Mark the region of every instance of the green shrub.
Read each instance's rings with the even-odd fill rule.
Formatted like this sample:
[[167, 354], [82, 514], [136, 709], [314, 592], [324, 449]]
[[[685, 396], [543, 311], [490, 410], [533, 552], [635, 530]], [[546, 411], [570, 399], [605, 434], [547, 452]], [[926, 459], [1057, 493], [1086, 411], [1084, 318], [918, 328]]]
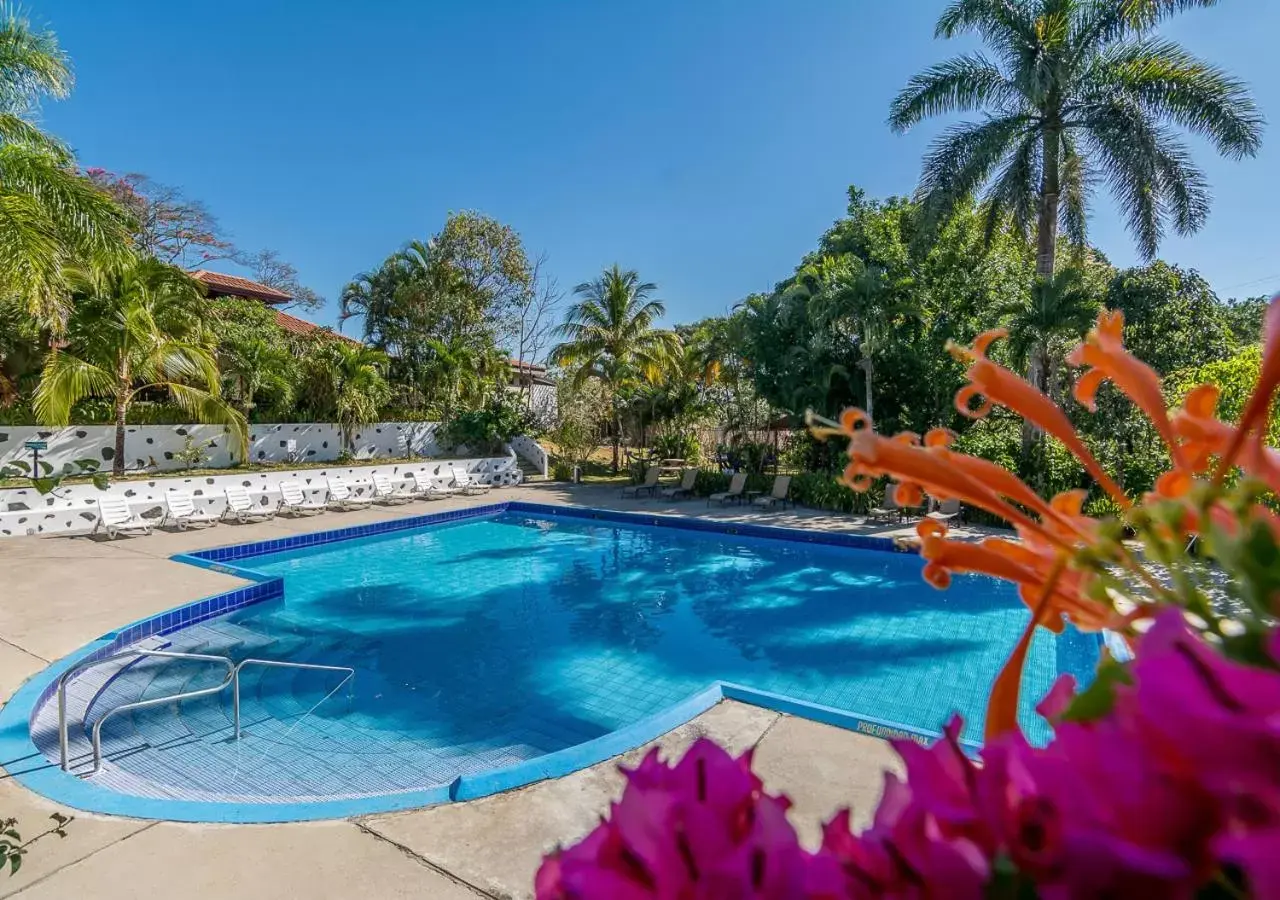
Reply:
[[566, 461], [561, 460], [557, 460], [553, 465], [551, 470], [552, 478], [557, 481], [572, 481], [573, 465]]
[[517, 436], [529, 432], [534, 426], [533, 418], [527, 410], [498, 399], [481, 409], [459, 413], [441, 429], [440, 438], [444, 446], [454, 447], [465, 445], [474, 453], [496, 453], [501, 451], [502, 445]]
[[845, 513], [866, 514], [883, 495], [883, 485], [879, 485], [866, 492], [858, 492], [839, 482], [837, 476], [825, 473], [806, 472], [792, 477], [789, 496], [794, 503], [802, 506]]
[[671, 433], [657, 436], [652, 443], [652, 449], [657, 456], [662, 459], [682, 459], [694, 466], [701, 460], [701, 447], [696, 435], [689, 433]]

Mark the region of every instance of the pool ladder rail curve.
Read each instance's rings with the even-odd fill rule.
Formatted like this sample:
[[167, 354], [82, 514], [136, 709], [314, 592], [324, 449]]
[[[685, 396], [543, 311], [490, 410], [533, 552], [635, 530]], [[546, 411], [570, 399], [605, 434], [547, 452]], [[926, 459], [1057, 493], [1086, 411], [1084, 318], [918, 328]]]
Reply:
[[225, 655], [180, 652], [145, 649], [132, 649], [99, 659], [84, 662], [70, 668], [60, 676], [57, 683], [60, 766], [63, 771], [70, 771], [68, 730], [66, 700], [66, 687], [72, 676], [90, 668], [125, 659], [158, 658], [207, 662], [226, 666], [227, 675], [218, 685], [118, 705], [109, 710], [94, 723], [92, 731], [93, 766], [91, 774], [96, 774], [102, 769], [101, 730], [104, 723], [118, 714], [221, 693], [229, 684], [233, 691], [233, 719], [234, 739], [239, 740], [242, 735], [240, 713], [240, 673], [247, 666], [258, 666], [340, 672], [347, 673], [340, 683], [329, 692], [325, 699], [353, 680], [356, 671], [351, 667], [250, 658], [236, 662]]

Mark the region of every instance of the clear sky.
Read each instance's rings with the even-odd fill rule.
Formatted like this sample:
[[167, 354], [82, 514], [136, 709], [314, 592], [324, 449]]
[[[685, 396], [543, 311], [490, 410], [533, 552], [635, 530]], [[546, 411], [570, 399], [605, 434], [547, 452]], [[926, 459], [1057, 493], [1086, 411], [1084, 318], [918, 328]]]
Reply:
[[[78, 83], [72, 98], [44, 109], [45, 126], [74, 145], [84, 165], [142, 172], [206, 202], [243, 248], [276, 248], [330, 304], [313, 319], [332, 323], [341, 286], [411, 237], [428, 237], [451, 209], [475, 208], [516, 227], [532, 254], [545, 252], [562, 286], [572, 287], [615, 261], [658, 283], [672, 322], [722, 313], [748, 293], [771, 288], [844, 210], [846, 186], [855, 183], [876, 197], [912, 191], [922, 151], [941, 126], [933, 121], [901, 137], [884, 126], [889, 101], [915, 71], [974, 45], [931, 37], [942, 0], [431, 0], [175, 2], [171, 0], [47, 0], [27, 10], [56, 31], [75, 64]], [[1280, 133], [1269, 127], [1260, 157], [1236, 163], [1199, 150], [1216, 198], [1209, 225], [1193, 238], [1166, 241], [1161, 257], [1200, 270], [1223, 296], [1246, 296], [1280, 289], [1280, 251], [1276, 238]], [[1275, 0], [1223, 0], [1217, 9], [1189, 12], [1166, 24], [1165, 33], [1250, 82], [1265, 114], [1280, 119], [1280, 71], [1274, 61], [1280, 6]], [[1137, 262], [1133, 245], [1104, 195], [1093, 212], [1092, 239], [1119, 266]]]

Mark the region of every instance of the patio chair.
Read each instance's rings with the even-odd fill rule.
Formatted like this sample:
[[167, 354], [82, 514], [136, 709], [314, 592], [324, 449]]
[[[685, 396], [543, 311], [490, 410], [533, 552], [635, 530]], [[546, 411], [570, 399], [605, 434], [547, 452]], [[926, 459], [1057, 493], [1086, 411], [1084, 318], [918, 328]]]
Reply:
[[729, 501], [739, 502], [743, 499], [747, 477], [746, 473], [740, 472], [732, 475], [728, 490], [711, 494], [708, 499], [708, 507], [713, 502], [719, 502], [722, 506]]
[[769, 494], [754, 498], [752, 502], [754, 507], [763, 508], [771, 508], [776, 504], [781, 504], [784, 508], [790, 502], [788, 498], [791, 475], [780, 475], [775, 477], [772, 489]]
[[880, 505], [869, 510], [867, 514], [867, 519], [879, 520], [901, 518], [902, 510], [897, 501], [897, 484], [891, 483], [886, 486]]
[[482, 494], [486, 493], [491, 489], [491, 485], [480, 481], [467, 471], [466, 467], [454, 465], [451, 469], [454, 479], [454, 485], [461, 493], [469, 495]]
[[926, 517], [941, 522], [948, 522], [960, 517], [961, 513], [961, 502], [957, 499], [951, 499], [939, 501], [935, 498], [934, 509], [928, 513]]
[[641, 483], [622, 488], [621, 497], [625, 498], [630, 495], [638, 499], [643, 492], [654, 495], [657, 490], [660, 471], [657, 466], [652, 466], [646, 470], [644, 479]]
[[307, 497], [300, 483], [295, 481], [282, 481], [279, 485], [281, 498], [278, 509], [282, 512], [287, 512], [296, 515], [303, 515], [321, 513], [327, 508], [324, 500]]
[[166, 494], [166, 511], [160, 523], [161, 528], [169, 521], [173, 521], [181, 531], [192, 525], [217, 525], [220, 517], [204, 509], [196, 508], [193, 494], [189, 491], [178, 489], [170, 489]]
[[132, 511], [124, 497], [106, 496], [98, 499], [99, 517], [91, 533], [96, 533], [100, 528], [104, 529], [109, 539], [114, 539], [121, 533], [131, 533], [138, 532], [150, 535], [153, 527], [152, 523], [143, 519]]
[[693, 491], [697, 480], [698, 470], [693, 468], [683, 470], [680, 484], [663, 488], [658, 491], [658, 495], [664, 499], [674, 500], [679, 498], [692, 496]]
[[429, 500], [437, 500], [444, 499], [460, 491], [451, 487], [440, 484], [436, 478], [418, 470], [414, 470], [409, 473], [413, 483], [412, 491], [414, 496]]
[[359, 497], [353, 494], [350, 488], [342, 478], [334, 476], [327, 479], [328, 492], [325, 504], [333, 508], [345, 510], [369, 508], [373, 501], [371, 497]]
[[394, 486], [389, 476], [384, 473], [372, 473], [373, 490], [373, 499], [378, 502], [389, 505], [411, 503], [414, 499], [414, 494], [412, 490], [402, 484], [398, 487]]
[[269, 506], [255, 505], [251, 499], [246, 488], [241, 485], [228, 487], [225, 490], [227, 504], [222, 514], [222, 518], [234, 517], [236, 521], [242, 524], [250, 522], [271, 520], [276, 514], [276, 510]]

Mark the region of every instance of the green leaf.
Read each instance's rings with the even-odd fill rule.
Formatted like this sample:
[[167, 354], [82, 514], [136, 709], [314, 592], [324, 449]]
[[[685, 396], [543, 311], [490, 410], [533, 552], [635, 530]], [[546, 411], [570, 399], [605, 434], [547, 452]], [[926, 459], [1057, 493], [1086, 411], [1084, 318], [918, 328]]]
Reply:
[[48, 475], [54, 471], [54, 467], [49, 463], [43, 460], [39, 461], [39, 469], [43, 474]]
[[110, 485], [110, 476], [106, 473], [95, 473], [92, 477], [92, 482], [96, 489], [106, 491]]
[[1075, 696], [1061, 717], [1063, 721], [1078, 722], [1094, 721], [1108, 714], [1114, 706], [1115, 698], [1115, 688], [1119, 685], [1133, 684], [1126, 666], [1108, 658], [1099, 665], [1093, 682], [1085, 689]]
[[49, 494], [58, 487], [62, 479], [58, 477], [50, 478], [33, 478], [32, 483], [35, 489], [41, 494]]
[[20, 472], [24, 474], [29, 474], [31, 470], [30, 465], [24, 461], [18, 460], [14, 460], [8, 465]]
[[100, 461], [90, 458], [84, 458], [73, 461], [80, 470], [86, 474], [97, 471], [100, 467]]

